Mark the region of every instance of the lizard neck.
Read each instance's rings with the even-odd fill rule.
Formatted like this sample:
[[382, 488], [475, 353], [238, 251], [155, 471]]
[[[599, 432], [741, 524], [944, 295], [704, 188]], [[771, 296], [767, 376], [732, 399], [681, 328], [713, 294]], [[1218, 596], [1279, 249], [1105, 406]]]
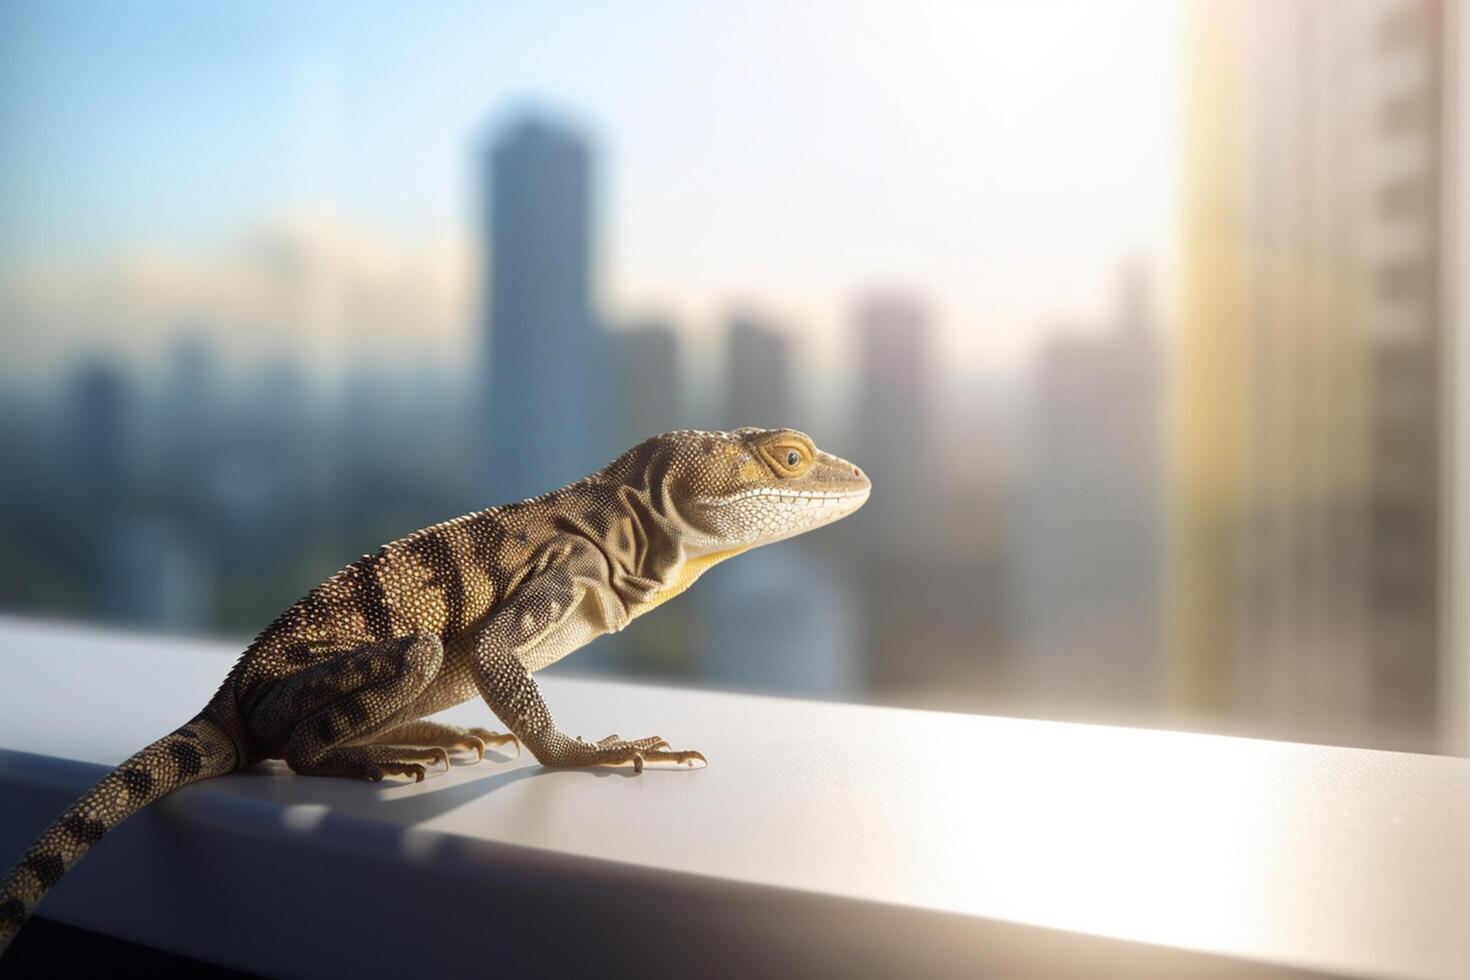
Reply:
[[711, 551], [689, 557], [678, 564], [663, 586], [629, 608], [630, 616], [635, 617], [655, 608], [685, 591], [706, 571], [715, 565], [748, 549], [747, 545]]
[[605, 503], [602, 519], [581, 522], [579, 529], [596, 543], [608, 560], [611, 587], [626, 608], [629, 621], [682, 593], [710, 567], [747, 549], [748, 545], [736, 545], [713, 539], [695, 530], [684, 517], [676, 492], [666, 483], [667, 470], [657, 465], [656, 457], [646, 465], [619, 475], [616, 492], [597, 494]]

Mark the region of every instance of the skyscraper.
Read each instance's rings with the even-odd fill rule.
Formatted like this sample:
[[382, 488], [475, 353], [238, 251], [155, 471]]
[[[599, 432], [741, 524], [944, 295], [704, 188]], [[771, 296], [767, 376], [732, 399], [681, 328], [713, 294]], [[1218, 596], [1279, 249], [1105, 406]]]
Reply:
[[742, 314], [732, 318], [727, 334], [726, 415], [721, 428], [732, 428], [744, 426], [801, 428], [792, 413], [792, 366], [789, 340], [777, 330], [751, 316]]
[[605, 341], [592, 312], [592, 157], [586, 142], [575, 133], [540, 118], [527, 117], [507, 128], [494, 142], [487, 159], [488, 299], [485, 305], [485, 375], [488, 379], [488, 411], [482, 431], [488, 447], [485, 486], [491, 502], [511, 501], [548, 491], [578, 478], [607, 460], [596, 420], [603, 418], [596, 366], [601, 363]]
[[1243, 448], [1241, 434], [1243, 217], [1241, 211], [1243, 117], [1240, 56], [1241, 10], [1232, 0], [1199, 0], [1186, 56], [1190, 67], [1186, 103], [1180, 301], [1170, 372], [1168, 637], [1172, 701], [1189, 711], [1221, 714], [1232, 706], [1229, 690], [1236, 629], [1238, 517]]
[[82, 502], [83, 512], [95, 515], [117, 513], [132, 505], [136, 429], [137, 399], [128, 378], [118, 364], [99, 360], [88, 362], [72, 379], [67, 389], [68, 464], [71, 469], [70, 478]]
[[1245, 716], [1285, 735], [1370, 739], [1376, 744], [1429, 749], [1434, 741], [1439, 649], [1439, 487], [1442, 399], [1437, 356], [1451, 326], [1439, 302], [1438, 270], [1445, 252], [1445, 192], [1439, 169], [1445, 121], [1443, 76], [1449, 59], [1440, 0], [1261, 1], [1202, 5], [1198, 19], [1176, 370], [1172, 453], [1174, 484], [1172, 643], [1181, 697], [1191, 705]]
[[1375, 76], [1365, 109], [1378, 150], [1364, 207], [1373, 211], [1374, 241], [1368, 269], [1373, 320], [1370, 368], [1372, 481], [1366, 546], [1372, 558], [1367, 586], [1372, 620], [1370, 685], [1376, 722], [1392, 731], [1410, 730], [1413, 744], [1430, 747], [1435, 734], [1432, 722], [1448, 640], [1441, 631], [1442, 505], [1443, 437], [1449, 403], [1442, 385], [1440, 365], [1453, 324], [1442, 300], [1440, 270], [1451, 238], [1448, 217], [1454, 213], [1447, 175], [1440, 172], [1454, 103], [1446, 84], [1453, 42], [1445, 31], [1447, 11], [1443, 0], [1406, 0], [1374, 9], [1361, 32], [1375, 44]]
[[621, 451], [654, 434], [679, 428], [690, 427], [685, 417], [682, 396], [678, 337], [668, 325], [648, 321], [613, 337], [619, 351], [619, 436], [614, 451]]
[[1138, 709], [1157, 708], [1161, 691], [1159, 618], [1162, 446], [1159, 340], [1142, 268], [1129, 267], [1121, 283], [1119, 306], [1102, 335], [1062, 334], [1052, 339], [1040, 353], [1029, 412], [1027, 455], [1018, 499], [1016, 625], [1021, 647], [1014, 674], [1029, 694], [1052, 705]]
[[[703, 677], [742, 687], [831, 697], [850, 694], [864, 671], [856, 651], [858, 611], [853, 608], [848, 582], [833, 564], [812, 559], [812, 541], [802, 539], [755, 551], [708, 573], [697, 591], [699, 619], [688, 640], [698, 666]], [[794, 381], [789, 340], [781, 332], [747, 315], [733, 317], [727, 334], [725, 404], [721, 426], [802, 427], [804, 423], [793, 412]], [[730, 630], [738, 622], [747, 628]]]
[[930, 327], [924, 308], [915, 297], [897, 291], [870, 294], [858, 307], [857, 324], [859, 368], [856, 414], [859, 425], [858, 457], [874, 482], [874, 493], [866, 507], [869, 532], [884, 546], [916, 548], [926, 536], [914, 502], [928, 500], [934, 488], [928, 476], [935, 469], [927, 464], [932, 384]]

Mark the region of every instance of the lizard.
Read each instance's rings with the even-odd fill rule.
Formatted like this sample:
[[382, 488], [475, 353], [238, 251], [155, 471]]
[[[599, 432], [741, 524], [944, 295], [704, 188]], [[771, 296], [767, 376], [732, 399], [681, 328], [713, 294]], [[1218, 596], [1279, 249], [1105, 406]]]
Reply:
[[[795, 536], [851, 514], [869, 498], [870, 480], [856, 465], [818, 449], [808, 435], [793, 429], [739, 428], [729, 432], [680, 430], [651, 437], [583, 480], [519, 503], [493, 507], [415, 531], [346, 566], [287, 608], [250, 643], [203, 711], [108, 772], [47, 828], [0, 883], [0, 953], [5, 949], [49, 888], [113, 827], [155, 800], [183, 786], [279, 758], [296, 774], [378, 780], [391, 776], [422, 781], [431, 769], [450, 768], [450, 752], [473, 752], [482, 761], [488, 745], [525, 746], [544, 767], [707, 765], [702, 752], [674, 749], [661, 737], [591, 741], [567, 735], [555, 724], [532, 674], [682, 593], [709, 568], [744, 551]], [[479, 695], [508, 732], [445, 725], [427, 716]]]

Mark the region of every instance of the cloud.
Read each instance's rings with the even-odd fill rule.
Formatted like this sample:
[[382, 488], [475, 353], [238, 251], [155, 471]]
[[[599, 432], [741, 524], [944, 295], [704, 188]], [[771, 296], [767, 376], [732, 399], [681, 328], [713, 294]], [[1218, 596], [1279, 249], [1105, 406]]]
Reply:
[[471, 349], [478, 266], [475, 242], [448, 237], [411, 248], [318, 213], [296, 211], [210, 246], [190, 251], [139, 246], [100, 256], [74, 256], [13, 266], [0, 271], [0, 334], [7, 370], [34, 373], [53, 371], [82, 352], [102, 352], [131, 361], [152, 361], [180, 331], [207, 335], [228, 359], [292, 356], [318, 371], [329, 372], [354, 361], [453, 361]]

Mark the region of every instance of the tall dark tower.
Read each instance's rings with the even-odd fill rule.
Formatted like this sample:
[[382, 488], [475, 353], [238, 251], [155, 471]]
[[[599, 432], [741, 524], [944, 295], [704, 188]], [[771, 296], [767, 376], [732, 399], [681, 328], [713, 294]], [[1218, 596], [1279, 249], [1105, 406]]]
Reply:
[[130, 461], [135, 449], [133, 444], [136, 400], [127, 378], [116, 364], [99, 361], [85, 365], [72, 381], [68, 393], [69, 462], [76, 487], [84, 499], [84, 507], [96, 514], [113, 514], [133, 505]]
[[930, 427], [929, 404], [933, 382], [929, 365], [931, 341], [928, 314], [918, 298], [902, 292], [881, 292], [866, 297], [857, 311], [857, 343], [859, 354], [859, 381], [857, 415], [862, 438], [859, 457], [879, 490], [866, 507], [869, 533], [885, 546], [911, 547], [919, 537], [913, 501], [926, 500], [933, 489], [926, 476], [933, 470], [926, 437]]
[[575, 480], [604, 462], [593, 421], [600, 417], [596, 370], [605, 343], [591, 309], [591, 154], [585, 141], [577, 134], [535, 117], [526, 117], [502, 132], [491, 148], [487, 162], [489, 247], [485, 320], [488, 393], [484, 432], [488, 450], [484, 486], [489, 502], [500, 503], [538, 494]]
[[616, 362], [620, 368], [619, 397], [611, 403], [619, 410], [617, 450], [628, 447], [654, 434], [689, 426], [683, 413], [678, 336], [667, 324], [651, 320], [615, 336], [621, 355]]
[[727, 336], [726, 393], [726, 417], [719, 423], [722, 429], [742, 426], [777, 427], [800, 427], [792, 414], [790, 348], [787, 338], [778, 331], [747, 316], [737, 316], [731, 321]]

